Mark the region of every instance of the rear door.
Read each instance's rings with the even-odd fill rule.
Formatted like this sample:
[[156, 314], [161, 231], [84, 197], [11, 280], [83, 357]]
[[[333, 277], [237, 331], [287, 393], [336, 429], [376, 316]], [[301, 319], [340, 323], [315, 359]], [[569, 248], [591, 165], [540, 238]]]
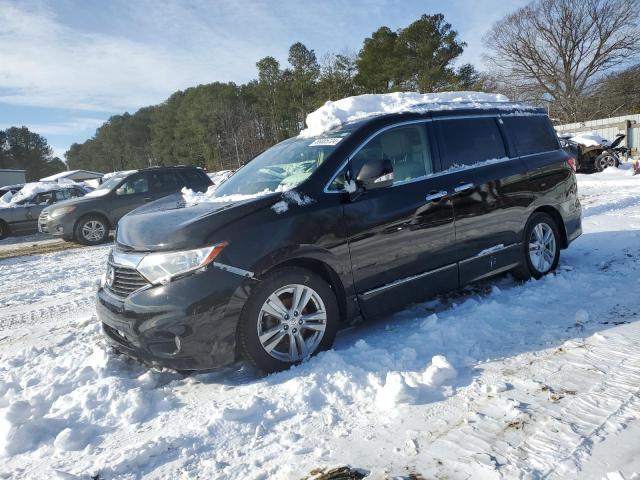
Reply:
[[378, 316], [424, 299], [434, 294], [457, 286], [457, 269], [454, 256], [453, 206], [446, 194], [448, 178], [433, 175], [435, 170], [433, 143], [428, 122], [421, 121], [388, 128], [374, 136], [360, 147], [350, 159], [350, 168], [353, 176], [366, 161], [389, 158], [394, 166], [394, 185], [389, 187], [365, 192], [356, 198], [352, 197], [344, 206], [344, 215], [349, 234], [349, 244], [354, 282], [361, 306], [367, 316]]
[[149, 171], [147, 173], [150, 184], [150, 190], [153, 198], [156, 199], [169, 195], [178, 191], [183, 187], [183, 181], [177, 171]]
[[518, 237], [530, 200], [530, 195], [526, 172], [526, 164], [518, 159], [507, 147], [500, 119], [497, 115], [459, 117], [446, 117], [433, 121], [436, 128], [444, 176], [450, 178], [453, 189], [453, 203], [455, 222], [455, 235], [456, 253], [459, 264], [460, 283], [465, 284], [495, 273], [508, 270], [517, 265], [520, 257]]
[[209, 177], [202, 170], [196, 169], [183, 169], [180, 173], [185, 178], [184, 182], [186, 187], [192, 189], [193, 191], [206, 192], [210, 185], [214, 184]]

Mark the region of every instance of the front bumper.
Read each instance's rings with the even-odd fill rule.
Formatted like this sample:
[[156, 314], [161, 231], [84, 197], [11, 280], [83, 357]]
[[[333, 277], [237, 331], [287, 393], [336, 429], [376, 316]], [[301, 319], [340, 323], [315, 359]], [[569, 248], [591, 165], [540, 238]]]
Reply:
[[73, 235], [74, 221], [67, 215], [63, 215], [59, 217], [53, 218], [44, 210], [40, 215], [38, 221], [38, 232], [59, 236], [69, 236]]
[[224, 366], [236, 361], [236, 329], [237, 321], [250, 286], [242, 284], [254, 281], [210, 266], [205, 271], [184, 277], [162, 285], [144, 287], [125, 298], [118, 297], [102, 287], [97, 292], [97, 315], [102, 324], [107, 341], [119, 351], [148, 364], [179, 370], [200, 370]]

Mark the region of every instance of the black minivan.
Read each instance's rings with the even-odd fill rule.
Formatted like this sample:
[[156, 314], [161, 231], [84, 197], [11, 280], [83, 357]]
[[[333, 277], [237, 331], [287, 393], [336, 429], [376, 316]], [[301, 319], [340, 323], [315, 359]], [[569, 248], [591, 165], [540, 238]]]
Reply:
[[434, 295], [509, 270], [518, 278], [539, 278], [557, 268], [560, 251], [581, 234], [581, 212], [572, 158], [561, 149], [550, 120], [542, 109], [503, 106], [499, 108], [449, 109], [381, 115], [346, 124], [314, 138], [294, 137], [270, 148], [239, 170], [203, 202], [193, 204], [175, 194], [137, 209], [121, 219], [102, 285], [97, 294], [97, 310], [107, 339], [117, 350], [152, 364], [183, 370], [207, 369], [245, 359], [264, 371], [279, 371], [331, 346], [339, 326], [392, 312]]

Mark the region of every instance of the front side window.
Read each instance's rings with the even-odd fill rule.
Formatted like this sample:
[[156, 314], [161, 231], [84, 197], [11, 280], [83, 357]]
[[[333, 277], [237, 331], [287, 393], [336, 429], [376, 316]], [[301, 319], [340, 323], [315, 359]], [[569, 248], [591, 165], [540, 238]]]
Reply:
[[[420, 178], [433, 173], [433, 163], [426, 135], [425, 125], [422, 123], [413, 125], [402, 126], [384, 131], [369, 141], [352, 157], [349, 167], [354, 176], [366, 162], [374, 160], [387, 159], [391, 160], [394, 168], [394, 185]], [[346, 169], [333, 180], [330, 186], [330, 190], [339, 191], [344, 189]]]
[[478, 118], [454, 119], [436, 121], [442, 159], [444, 169], [459, 166], [470, 165], [489, 160], [506, 158], [506, 151], [503, 139], [495, 118], [491, 117]]
[[301, 138], [295, 137], [284, 141], [266, 150], [240, 169], [216, 190], [215, 197], [220, 197], [228, 195], [251, 195], [266, 192], [273, 192], [290, 189], [305, 181], [330, 155], [350, 132], [345, 130], [337, 132], [329, 132], [325, 137]]
[[133, 175], [126, 180], [116, 191], [117, 195], [129, 195], [136, 194], [145, 193], [149, 191], [149, 187], [147, 179], [145, 175]]
[[50, 204], [54, 202], [54, 192], [52, 191], [50, 192], [45, 192], [37, 194], [34, 198], [33, 204], [34, 203], [38, 205], [46, 204]]
[[62, 190], [57, 191], [54, 193], [55, 197], [55, 201], [58, 202], [65, 200], [70, 198], [70, 193], [69, 195], [70, 190], [64, 189]]

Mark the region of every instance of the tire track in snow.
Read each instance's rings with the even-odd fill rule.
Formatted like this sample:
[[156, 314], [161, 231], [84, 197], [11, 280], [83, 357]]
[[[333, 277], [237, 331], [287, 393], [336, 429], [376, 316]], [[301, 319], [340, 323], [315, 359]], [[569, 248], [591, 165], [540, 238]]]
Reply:
[[547, 478], [557, 475], [562, 476], [579, 466], [580, 459], [589, 449], [594, 440], [602, 432], [613, 425], [621, 426], [614, 419], [628, 416], [627, 411], [637, 404], [640, 393], [640, 334], [630, 329], [626, 336], [617, 332], [611, 335], [598, 334], [594, 336], [598, 341], [584, 356], [584, 365], [573, 364], [580, 368], [597, 369], [604, 378], [585, 394], [579, 394], [556, 414], [552, 414], [536, 431], [513, 450], [507, 453], [507, 460], [520, 471], [533, 474], [539, 478]]

